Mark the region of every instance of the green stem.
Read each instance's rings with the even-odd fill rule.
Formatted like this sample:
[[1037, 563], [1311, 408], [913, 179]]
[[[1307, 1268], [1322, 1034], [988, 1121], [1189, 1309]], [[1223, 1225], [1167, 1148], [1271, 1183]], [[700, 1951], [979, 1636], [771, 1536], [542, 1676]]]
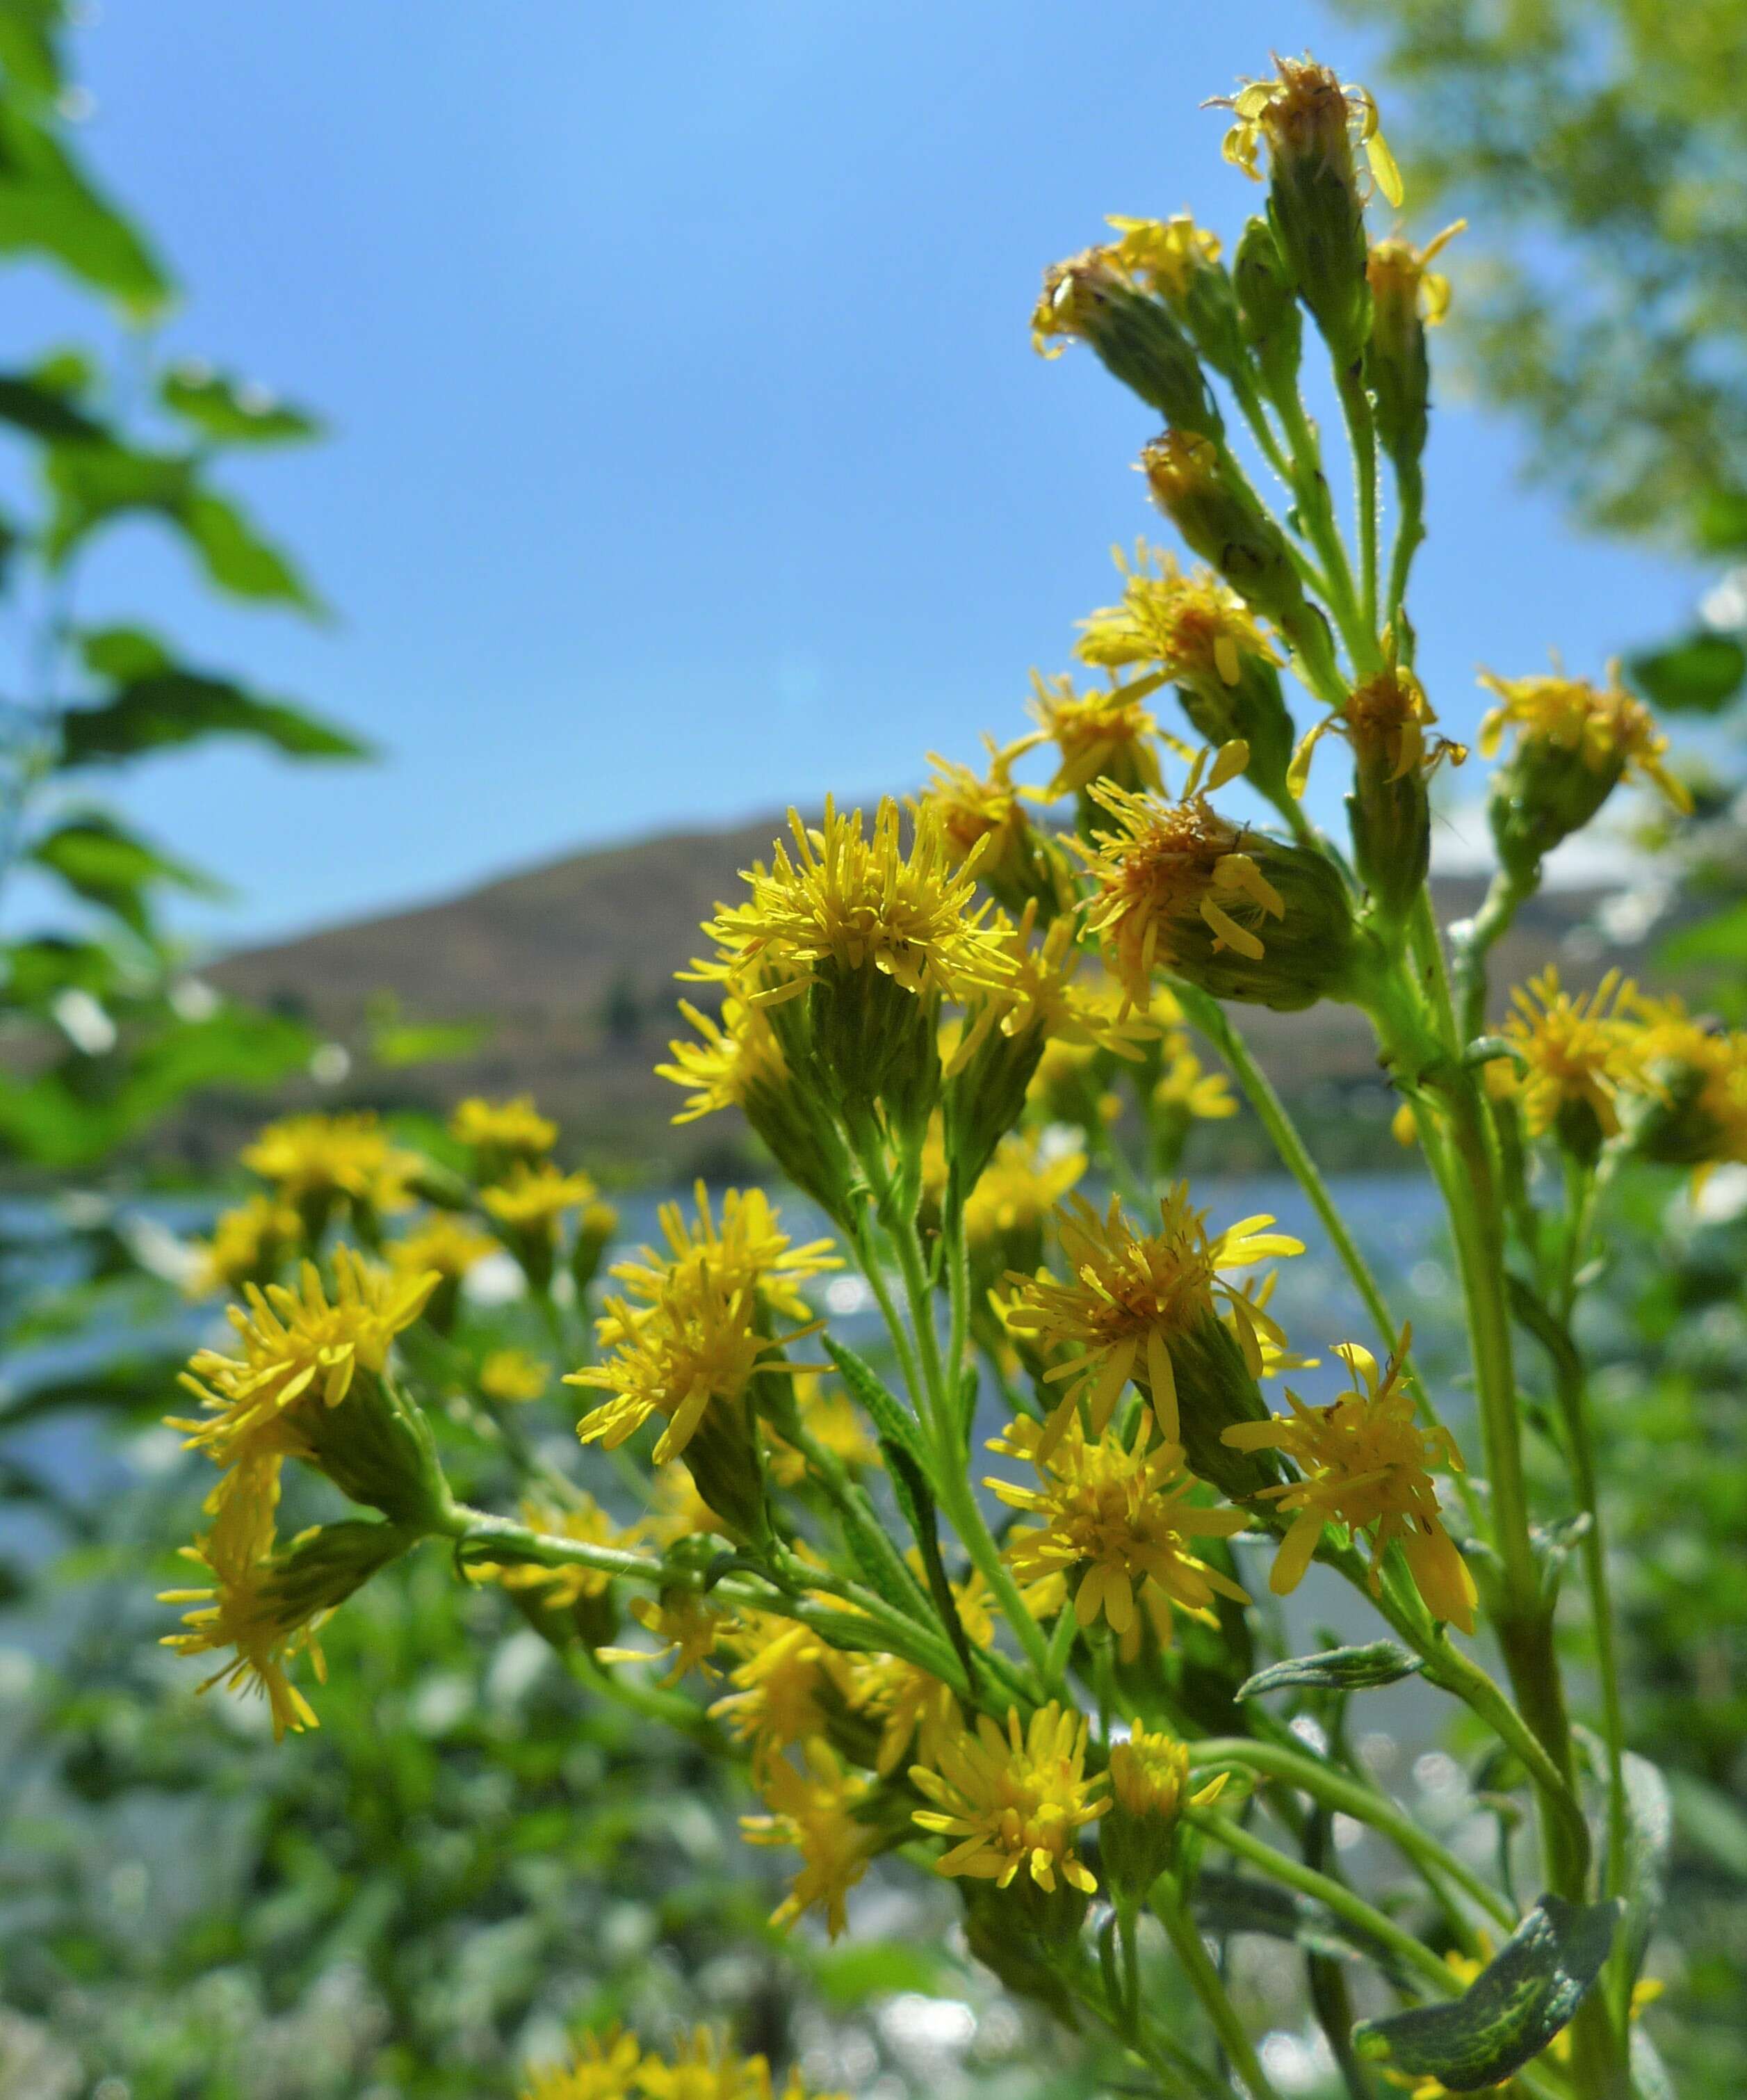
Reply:
[[1184, 1903], [1181, 1890], [1173, 1876], [1165, 1875], [1155, 1886], [1151, 1904], [1190, 1981], [1241, 2082], [1254, 2100], [1279, 2100], [1276, 2090], [1269, 2080], [1221, 1977]]
[[1509, 929], [1522, 904], [1539, 888], [1539, 868], [1531, 875], [1500, 868], [1493, 876], [1480, 910], [1457, 941], [1456, 992], [1463, 1043], [1469, 1043], [1485, 1032], [1488, 990], [1486, 965], [1490, 950]]
[[1424, 521], [1424, 478], [1418, 460], [1395, 461], [1398, 516], [1385, 603], [1385, 620], [1396, 634], [1399, 661], [1406, 668], [1412, 668], [1412, 630], [1399, 618], [1404, 608], [1412, 562], [1425, 536]]
[[1378, 627], [1378, 589], [1379, 584], [1378, 513], [1379, 495], [1375, 425], [1360, 370], [1350, 369], [1337, 374], [1337, 384], [1353, 452], [1355, 471], [1355, 503], [1360, 544], [1360, 568], [1363, 589], [1362, 617], [1367, 634], [1375, 641]]
[[1281, 1883], [1322, 1903], [1366, 1937], [1389, 1950], [1430, 1986], [1434, 1995], [1446, 1999], [1458, 1995], [1457, 1979], [1442, 1960], [1400, 1925], [1343, 1884], [1311, 1868], [1270, 1845], [1239, 1824], [1211, 1809], [1190, 1807], [1184, 1810], [1184, 1820], [1211, 1839]]
[[1446, 1877], [1507, 1934], [1517, 1921], [1512, 1911], [1489, 1885], [1383, 1793], [1300, 1752], [1241, 1737], [1208, 1739], [1190, 1745], [1191, 1762], [1195, 1770], [1239, 1767], [1266, 1774], [1314, 1796], [1331, 1809], [1362, 1821], [1390, 1839], [1418, 1868]]

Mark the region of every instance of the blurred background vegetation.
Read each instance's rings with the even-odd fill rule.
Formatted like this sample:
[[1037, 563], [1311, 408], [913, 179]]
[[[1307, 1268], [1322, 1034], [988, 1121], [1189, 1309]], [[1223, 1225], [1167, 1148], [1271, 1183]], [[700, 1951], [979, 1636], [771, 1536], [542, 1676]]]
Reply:
[[[782, 1864], [739, 1845], [727, 1782], [676, 1740], [599, 1696], [494, 1591], [458, 1595], [446, 1569], [417, 1558], [377, 1582], [333, 1624], [320, 1734], [277, 1747], [257, 1708], [191, 1698], [191, 1672], [152, 1645], [166, 1620], [141, 1571], [172, 1575], [161, 1542], [190, 1531], [201, 1488], [157, 1422], [177, 1365], [213, 1310], [188, 1294], [188, 1242], [230, 1191], [148, 1141], [191, 1095], [212, 1128], [244, 1128], [260, 1099], [336, 1049], [304, 1020], [213, 988], [161, 929], [158, 901], [205, 880], [175, 842], [138, 836], [93, 796], [113, 768], [215, 737], [251, 737], [301, 762], [359, 761], [360, 740], [247, 678], [186, 661], [149, 619], [82, 624], [75, 593], [81, 554], [119, 521], [160, 519], [216, 593], [320, 617], [315, 587], [225, 488], [227, 457], [319, 439], [318, 420], [244, 377], [154, 358], [152, 324], [174, 295], [167, 264], [81, 163], [57, 0], [0, 3], [0, 256], [50, 260], [91, 294], [90, 340], [52, 345], [0, 376], [0, 421], [10, 440], [0, 523], [8, 652], [0, 718], [0, 2095], [6, 2100], [291, 2100], [508, 2093], [517, 2062], [583, 2018], [726, 2018], [745, 2038], [863, 2090], [1041, 2094], [1086, 2087], [946, 1934], [951, 1904], [875, 1886], [842, 1949], [767, 1931]], [[1628, 930], [1710, 1011], [1747, 1020], [1747, 820], [1739, 750], [1747, 627], [1747, 8], [1734, 0], [1340, 0], [1383, 40], [1391, 106], [1427, 211], [1468, 216], [1450, 343], [1459, 373], [1529, 434], [1534, 467], [1595, 532], [1666, 543], [1712, 567], [1688, 629], [1645, 635], [1629, 670], [1644, 692], [1695, 728], [1710, 766], [1696, 823], [1668, 838]], [[1747, 1680], [1746, 1176], [1723, 1171], [1696, 1202], [1664, 1179], [1626, 1180], [1615, 1194], [1615, 1278], [1595, 1335], [1636, 1745], [1670, 1775], [1679, 1823], [1658, 2040], [1683, 2096], [1747, 2091]], [[377, 1007], [356, 1045], [352, 1098], [411, 1111], [405, 1074], [471, 1042]], [[646, 1065], [638, 988], [615, 980], [599, 1026]], [[501, 1450], [461, 1420], [456, 1445], [482, 1496], [501, 1490]], [[516, 1341], [525, 1307], [481, 1312], [476, 1345]]]

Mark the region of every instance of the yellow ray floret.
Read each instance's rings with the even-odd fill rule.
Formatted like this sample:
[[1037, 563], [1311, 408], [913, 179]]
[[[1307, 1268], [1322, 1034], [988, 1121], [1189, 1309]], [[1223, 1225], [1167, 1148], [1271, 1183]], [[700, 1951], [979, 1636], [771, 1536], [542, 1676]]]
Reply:
[[252, 1536], [213, 1533], [181, 1550], [183, 1556], [211, 1573], [210, 1586], [160, 1592], [159, 1602], [194, 1606], [183, 1615], [183, 1631], [162, 1637], [162, 1644], [187, 1656], [230, 1650], [232, 1655], [197, 1688], [202, 1692], [221, 1683], [227, 1690], [251, 1689], [266, 1698], [275, 1738], [319, 1725], [306, 1698], [288, 1679], [285, 1665], [299, 1653], [306, 1654], [318, 1682], [325, 1680], [325, 1663], [316, 1635], [325, 1610], [311, 1616], [295, 1610], [276, 1582], [270, 1517], [265, 1533], [257, 1525]]
[[1632, 1017], [1636, 997], [1635, 986], [1611, 969], [1592, 993], [1573, 995], [1561, 989], [1556, 967], [1552, 966], [1512, 995], [1513, 1010], [1503, 1025], [1503, 1039], [1515, 1047], [1523, 1060], [1519, 1070], [1503, 1060], [1496, 1061], [1498, 1083], [1517, 1098], [1529, 1135], [1539, 1136], [1552, 1127], [1566, 1104], [1583, 1103], [1591, 1110], [1602, 1134], [1611, 1138], [1620, 1132], [1616, 1096], [1642, 1079], [1644, 1039]]
[[1102, 1219], [1083, 1199], [1073, 1198], [1058, 1215], [1067, 1277], [1010, 1276], [1014, 1290], [1006, 1320], [1047, 1355], [1072, 1347], [1077, 1353], [1045, 1374], [1048, 1379], [1068, 1384], [1038, 1450], [1046, 1460], [1082, 1398], [1088, 1405], [1094, 1435], [1102, 1434], [1124, 1387], [1137, 1374], [1144, 1379], [1163, 1439], [1173, 1445], [1180, 1440], [1171, 1343], [1222, 1312], [1230, 1319], [1253, 1376], [1262, 1374], [1261, 1331], [1273, 1324], [1221, 1274], [1304, 1251], [1301, 1242], [1269, 1229], [1274, 1221], [1265, 1215], [1246, 1219], [1212, 1237], [1206, 1231], [1206, 1212], [1192, 1208], [1186, 1183], [1160, 1199], [1158, 1230], [1140, 1234], [1129, 1224], [1116, 1196]]
[[1398, 302], [1402, 308], [1418, 315], [1427, 327], [1439, 325], [1447, 315], [1451, 292], [1447, 277], [1428, 267], [1456, 236], [1466, 230], [1467, 221], [1458, 218], [1420, 249], [1397, 235], [1371, 244], [1367, 262], [1367, 277], [1374, 295], [1380, 302]]
[[535, 2071], [520, 2089], [518, 2100], [631, 2100], [643, 2090], [638, 2075], [645, 2061], [639, 2040], [613, 2024], [599, 2033], [583, 2036], [570, 2062]]
[[206, 1296], [222, 1290], [236, 1291], [247, 1283], [264, 1283], [297, 1246], [303, 1230], [297, 1210], [276, 1197], [258, 1194], [218, 1217], [210, 1239], [193, 1243], [198, 1258], [187, 1282], [190, 1296]]
[[976, 904], [975, 873], [981, 849], [957, 862], [939, 807], [923, 802], [914, 813], [909, 849], [902, 845], [903, 812], [887, 797], [879, 804], [872, 837], [866, 836], [860, 810], [846, 816], [828, 799], [822, 827], [809, 827], [790, 811], [794, 851], [778, 840], [770, 867], [748, 871], [749, 898], [721, 911], [704, 929], [723, 952], [709, 973], [751, 983], [753, 973], [764, 973], [752, 1001], [768, 1005], [800, 994], [821, 968], [877, 968], [911, 991], [959, 998], [997, 984], [1006, 973], [996, 943], [981, 924], [988, 907]]
[[662, 1204], [657, 1215], [667, 1249], [665, 1254], [648, 1246], [609, 1272], [634, 1299], [648, 1304], [657, 1304], [684, 1273], [705, 1273], [726, 1291], [754, 1293], [771, 1310], [790, 1319], [805, 1320], [810, 1311], [797, 1288], [803, 1280], [842, 1267], [828, 1238], [795, 1247], [780, 1228], [778, 1210], [762, 1189], [725, 1191], [719, 1224], [704, 1182], [695, 1184], [696, 1223], [689, 1222], [679, 1202]]
[[385, 1212], [405, 1207], [411, 1200], [406, 1185], [423, 1164], [416, 1154], [394, 1146], [370, 1112], [335, 1115], [312, 1114], [288, 1118], [266, 1126], [240, 1156], [243, 1165], [273, 1184], [288, 1200], [343, 1196]]
[[1277, 77], [1267, 81], [1244, 81], [1234, 96], [1212, 98], [1212, 105], [1230, 108], [1235, 120], [1223, 140], [1223, 157], [1253, 178], [1260, 179], [1259, 149], [1265, 143], [1274, 161], [1324, 157], [1344, 139], [1363, 148], [1375, 185], [1392, 205], [1400, 208], [1404, 195], [1397, 164], [1380, 130], [1375, 100], [1363, 86], [1342, 84], [1332, 71], [1309, 60], [1276, 59]]
[[1691, 811], [1691, 792], [1663, 765], [1669, 743], [1647, 706], [1623, 689], [1617, 660], [1610, 662], [1604, 688], [1560, 673], [1507, 680], [1483, 671], [1479, 682], [1498, 696], [1500, 703], [1482, 719], [1478, 748], [1489, 760], [1497, 753], [1507, 728], [1520, 740], [1566, 753], [1594, 773], [1622, 772], [1626, 779], [1642, 778], [1654, 783], [1678, 811]]
[[1047, 1457], [1039, 1455], [1045, 1431], [1032, 1421], [1018, 1419], [988, 1448], [1033, 1462], [1040, 1476], [1034, 1489], [994, 1479], [986, 1482], [1001, 1501], [1041, 1521], [1013, 1528], [1006, 1555], [1017, 1575], [1027, 1581], [1063, 1573], [1074, 1583], [1076, 1617], [1083, 1627], [1105, 1617], [1127, 1648], [1138, 1646], [1140, 1608], [1148, 1611], [1162, 1643], [1170, 1641], [1173, 1608], [1207, 1617], [1217, 1595], [1248, 1604], [1247, 1592], [1195, 1556], [1197, 1539], [1234, 1536], [1251, 1521], [1241, 1510], [1201, 1507], [1190, 1499], [1199, 1484], [1187, 1472], [1181, 1445], [1153, 1440], [1153, 1415], [1143, 1407], [1126, 1441], [1113, 1427], [1089, 1441], [1073, 1421]]
[[910, 1780], [934, 1807], [913, 1814], [920, 1828], [958, 1841], [935, 1863], [938, 1873], [990, 1880], [1005, 1888], [1023, 1872], [1045, 1893], [1055, 1890], [1058, 1879], [1085, 1893], [1095, 1890], [1096, 1880], [1078, 1855], [1077, 1832], [1103, 1812], [1104, 1776], [1087, 1780], [1084, 1770], [1089, 1726], [1083, 1716], [1053, 1701], [1037, 1710], [1023, 1730], [1016, 1710], [1010, 1710], [1005, 1732], [988, 1715], [979, 1716], [975, 1730], [962, 1728], [941, 1740], [933, 1767], [913, 1766]]
[[1446, 1430], [1422, 1428], [1399, 1379], [1410, 1335], [1404, 1326], [1398, 1350], [1380, 1376], [1372, 1353], [1355, 1343], [1335, 1345], [1356, 1383], [1331, 1406], [1309, 1409], [1288, 1391], [1292, 1415], [1229, 1427], [1222, 1440], [1239, 1449], [1279, 1449], [1293, 1460], [1303, 1477], [1295, 1483], [1261, 1489], [1293, 1519], [1275, 1559], [1270, 1586], [1277, 1595], [1288, 1594], [1302, 1578], [1329, 1523], [1372, 1532], [1371, 1588], [1379, 1589], [1381, 1561], [1391, 1542], [1398, 1539], [1421, 1596], [1435, 1615], [1472, 1634], [1477, 1595], [1472, 1573], [1441, 1521], [1432, 1468], [1463, 1469], [1459, 1453]]
[[560, 1219], [569, 1211], [592, 1200], [598, 1191], [589, 1176], [579, 1172], [566, 1174], [549, 1160], [534, 1163], [518, 1159], [503, 1181], [482, 1189], [478, 1201], [489, 1215], [508, 1232], [555, 1233]]
[[1168, 1734], [1136, 1725], [1126, 1738], [1111, 1745], [1109, 1768], [1114, 1802], [1131, 1816], [1174, 1822], [1185, 1806], [1202, 1807], [1212, 1804], [1225, 1789], [1230, 1775], [1221, 1772], [1197, 1790], [1190, 1790], [1188, 1746]]
[[789, 1895], [772, 1914], [772, 1924], [786, 1927], [816, 1906], [824, 1912], [829, 1935], [834, 1941], [847, 1927], [847, 1892], [862, 1878], [877, 1846], [877, 1833], [855, 1814], [872, 1792], [872, 1781], [849, 1769], [822, 1738], [811, 1737], [801, 1745], [802, 1763], [777, 1758], [766, 1768], [759, 1787], [769, 1813], [740, 1819], [746, 1841], [756, 1845], [791, 1847], [801, 1852], [803, 1863]]
[[1088, 788], [1096, 780], [1114, 780], [1128, 789], [1161, 786], [1157, 721], [1140, 698], [1119, 686], [1080, 693], [1067, 676], [1046, 680], [1034, 674], [1032, 712], [1058, 752], [1058, 769], [1042, 793], [1050, 801]]
[[437, 1211], [398, 1239], [389, 1242], [382, 1250], [393, 1269], [400, 1274], [420, 1274], [433, 1270], [444, 1280], [460, 1280], [480, 1261], [498, 1251], [497, 1242], [452, 1212]]
[[728, 1107], [744, 1108], [755, 1090], [782, 1088], [790, 1076], [769, 1017], [756, 1004], [732, 996], [724, 997], [719, 1021], [688, 1001], [679, 1001], [679, 1010], [697, 1032], [697, 1040], [674, 1039], [669, 1043], [671, 1061], [655, 1067], [656, 1074], [690, 1091], [689, 1097], [672, 1121], [680, 1125]]
[[557, 1124], [539, 1112], [531, 1096], [525, 1095], [498, 1103], [478, 1096], [468, 1097], [458, 1104], [450, 1118], [449, 1132], [458, 1142], [489, 1151], [537, 1157], [549, 1151], [558, 1138]]
[[1120, 548], [1113, 554], [1125, 585], [1120, 604], [1096, 610], [1079, 624], [1083, 631], [1075, 652], [1088, 664], [1113, 669], [1143, 664], [1155, 665], [1164, 677], [1238, 686], [1243, 655], [1261, 656], [1276, 664], [1281, 660], [1239, 595], [1207, 567], [1184, 576], [1173, 557], [1142, 540], [1131, 562]]
[[1283, 919], [1285, 904], [1249, 849], [1252, 834], [1217, 814], [1199, 793], [1176, 802], [1138, 795], [1100, 781], [1089, 791], [1114, 822], [1095, 833], [1090, 846], [1071, 841], [1085, 862], [1095, 888], [1087, 910], [1087, 924], [1100, 940], [1129, 1001], [1138, 1008], [1147, 1004], [1153, 970], [1173, 964], [1185, 928], [1204, 926], [1212, 933], [1216, 951], [1227, 947], [1254, 961], [1265, 953], [1258, 929], [1267, 918]]

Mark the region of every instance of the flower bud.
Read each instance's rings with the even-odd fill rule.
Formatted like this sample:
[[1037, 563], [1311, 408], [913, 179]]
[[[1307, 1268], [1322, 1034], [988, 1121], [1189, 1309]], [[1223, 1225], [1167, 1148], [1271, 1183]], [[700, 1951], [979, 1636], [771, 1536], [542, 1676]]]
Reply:
[[1397, 236], [1372, 245], [1366, 267], [1372, 298], [1372, 322], [1366, 360], [1366, 379], [1371, 393], [1379, 443], [1399, 468], [1416, 466], [1426, 443], [1429, 394], [1429, 373], [1425, 330], [1442, 320], [1450, 301], [1448, 280], [1426, 267], [1465, 224], [1459, 219], [1421, 250]]
[[1224, 143], [1225, 157], [1256, 177], [1257, 145], [1265, 143], [1270, 162], [1270, 216], [1286, 266], [1342, 372], [1358, 368], [1370, 333], [1371, 310], [1364, 207], [1353, 148], [1365, 145], [1372, 176], [1393, 205], [1401, 203], [1400, 179], [1377, 127], [1375, 105], [1365, 90], [1341, 85], [1335, 73], [1313, 61], [1285, 59], [1273, 81], [1246, 82], [1234, 98], [1221, 99], [1237, 118]]
[[1245, 358], [1234, 290], [1229, 273], [1221, 267], [1220, 240], [1185, 213], [1164, 222], [1113, 217], [1109, 222], [1121, 236], [1113, 253], [1126, 271], [1164, 302], [1208, 364], [1230, 380], [1245, 373]]
[[1034, 732], [1003, 748], [986, 738], [992, 764], [986, 780], [966, 766], [930, 753], [935, 775], [926, 785], [923, 799], [938, 808], [950, 854], [959, 867], [975, 854], [977, 879], [1003, 908], [1017, 917], [1033, 900], [1047, 919], [1065, 907], [1071, 889], [1058, 850], [1032, 821], [1024, 795], [1010, 777], [1015, 759], [1036, 747], [1041, 735]]
[[1169, 1736], [1136, 1725], [1127, 1739], [1112, 1745], [1108, 1762], [1113, 1800], [1100, 1825], [1101, 1852], [1107, 1882], [1118, 1903], [1143, 1904], [1160, 1874], [1174, 1864], [1183, 1807], [1210, 1804], [1223, 1791], [1229, 1775], [1220, 1774], [1198, 1791], [1191, 1791], [1187, 1746]]
[[1119, 249], [1094, 249], [1050, 267], [1033, 320], [1033, 342], [1046, 355], [1048, 341], [1057, 337], [1078, 338], [1089, 342], [1112, 374], [1156, 410], [1169, 426], [1215, 437], [1224, 426], [1193, 346], [1164, 302], [1137, 287], [1123, 266]]
[[1292, 278], [1271, 226], [1265, 218], [1252, 218], [1248, 221], [1234, 260], [1234, 280], [1242, 339], [1261, 373], [1265, 390], [1275, 399], [1296, 398], [1301, 355], [1301, 322]]
[[1354, 787], [1348, 803], [1357, 869], [1384, 922], [1397, 925], [1405, 920], [1429, 867], [1431, 818], [1426, 781], [1444, 757], [1461, 764], [1465, 750], [1426, 731], [1437, 718], [1413, 673], [1391, 666], [1355, 688], [1340, 723], [1354, 750]]
[[420, 1408], [385, 1374], [360, 1369], [354, 1375], [344, 1403], [334, 1407], [311, 1407], [300, 1411], [298, 1427], [308, 1458], [349, 1499], [377, 1509], [397, 1524], [428, 1533], [441, 1527], [451, 1504], [429, 1427]]

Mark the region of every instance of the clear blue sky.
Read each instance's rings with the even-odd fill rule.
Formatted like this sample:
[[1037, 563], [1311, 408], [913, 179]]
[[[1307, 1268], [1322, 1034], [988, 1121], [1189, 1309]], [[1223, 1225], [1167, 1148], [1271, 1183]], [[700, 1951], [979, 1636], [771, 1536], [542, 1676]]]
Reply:
[[[1218, 158], [1221, 116], [1196, 105], [1280, 49], [1303, 46], [1362, 73], [1364, 46], [1308, 5], [894, 0], [689, 0], [680, 8], [524, 0], [499, 7], [347, 0], [182, 0], [110, 8], [80, 40], [83, 75], [98, 100], [86, 148], [159, 238], [189, 292], [169, 339], [318, 407], [335, 427], [331, 443], [250, 462], [231, 478], [306, 562], [339, 616], [327, 630], [212, 606], [152, 528], [129, 529], [93, 571], [84, 610], [150, 616], [190, 649], [355, 725], [385, 748], [374, 769], [288, 769], [243, 752], [155, 761], [125, 791], [136, 818], [238, 886], [237, 907], [196, 922], [240, 939], [383, 908], [594, 842], [913, 783], [926, 748], [974, 757], [979, 730], [1021, 726], [1028, 667], [1064, 668], [1075, 618], [1109, 594], [1108, 547], [1150, 525], [1132, 461], [1150, 418], [1080, 351], [1046, 365], [1029, 351], [1025, 322], [1043, 263], [1097, 238], [1103, 213], [1193, 210], [1229, 237], [1261, 193]], [[1424, 668], [1449, 728], [1473, 726], [1475, 664], [1529, 670], [1556, 644], [1578, 670], [1680, 618], [1695, 581], [1676, 567], [1574, 538], [1550, 501], [1520, 490], [1512, 434], [1446, 398], [1431, 461], [1435, 527], [1415, 594]], [[7, 355], [33, 351], [81, 311], [46, 275], [12, 275]]]

